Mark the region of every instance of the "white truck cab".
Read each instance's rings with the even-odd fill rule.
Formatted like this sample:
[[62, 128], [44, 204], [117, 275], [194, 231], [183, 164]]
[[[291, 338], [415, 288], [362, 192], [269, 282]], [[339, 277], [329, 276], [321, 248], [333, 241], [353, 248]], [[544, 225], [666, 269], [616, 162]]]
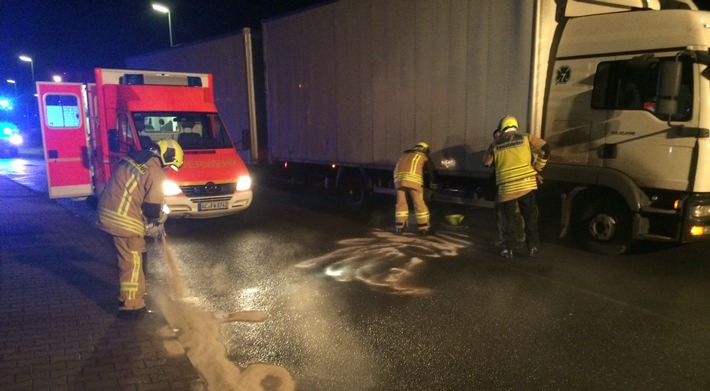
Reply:
[[693, 10], [643, 10], [577, 17], [567, 20], [550, 62], [542, 135], [552, 146], [553, 153], [545, 175], [545, 187], [562, 196], [563, 206], [562, 237], [576, 231], [595, 249], [604, 252], [623, 252], [633, 240], [646, 239], [673, 242], [688, 242], [706, 238], [710, 233], [710, 118], [707, 112], [710, 90], [708, 75], [710, 39], [710, 13]]

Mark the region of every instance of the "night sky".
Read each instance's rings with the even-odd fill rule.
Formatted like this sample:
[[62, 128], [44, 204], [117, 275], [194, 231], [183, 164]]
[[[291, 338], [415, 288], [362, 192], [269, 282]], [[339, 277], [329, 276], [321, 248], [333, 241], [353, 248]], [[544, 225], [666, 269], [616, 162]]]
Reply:
[[[30, 63], [19, 61], [18, 55], [26, 55], [33, 58], [35, 80], [49, 80], [53, 74], [63, 74], [65, 81], [91, 81], [78, 79], [85, 78], [95, 67], [120, 68], [125, 66], [124, 58], [169, 47], [169, 31], [167, 14], [162, 14], [152, 9], [151, 0], [0, 0], [0, 93], [14, 94], [14, 86], [5, 79], [14, 79], [20, 95], [32, 86], [32, 75]], [[322, 0], [157, 0], [171, 10], [173, 41], [175, 45], [203, 40], [207, 38], [239, 31], [244, 27], [258, 28], [262, 19], [313, 6], [325, 2]]]

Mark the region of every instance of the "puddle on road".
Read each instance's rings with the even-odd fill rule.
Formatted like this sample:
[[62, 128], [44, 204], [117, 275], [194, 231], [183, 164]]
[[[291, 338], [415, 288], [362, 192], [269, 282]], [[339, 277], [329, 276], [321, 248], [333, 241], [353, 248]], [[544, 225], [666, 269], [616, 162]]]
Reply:
[[417, 277], [426, 259], [456, 256], [460, 250], [471, 246], [468, 236], [457, 233], [444, 233], [423, 237], [411, 234], [397, 235], [386, 231], [376, 230], [372, 232], [372, 237], [347, 239], [337, 242], [343, 247], [325, 255], [300, 262], [296, 267], [305, 268], [323, 268], [326, 274], [338, 281], [360, 280], [372, 288], [394, 294], [409, 295], [420, 295], [430, 293], [429, 289], [417, 285]]
[[156, 292], [155, 299], [163, 315], [175, 331], [178, 340], [183, 347], [194, 368], [200, 373], [207, 385], [208, 391], [291, 391], [296, 389], [295, 380], [289, 371], [282, 367], [261, 363], [252, 364], [244, 368], [237, 365], [228, 359], [227, 350], [221, 341], [220, 325], [229, 322], [262, 322], [268, 317], [267, 313], [260, 311], [247, 311], [231, 313], [204, 311], [186, 302], [185, 289], [174, 256], [164, 236], [162, 242], [164, 259], [168, 270], [167, 283], [167, 292]]
[[[177, 338], [194, 367], [201, 375], [209, 391], [291, 391], [296, 390], [296, 383], [291, 373], [284, 367], [262, 363], [251, 364], [244, 369], [228, 359], [227, 350], [221, 340], [221, 325], [228, 322], [261, 322], [268, 318], [268, 314], [261, 311], [246, 311], [233, 313], [204, 311], [192, 303], [190, 298], [186, 297], [186, 290], [175, 258], [166, 238], [162, 238], [162, 249], [166, 270], [165, 292], [158, 290], [152, 296], [164, 316], [175, 332]], [[360, 280], [371, 287], [389, 293], [405, 295], [418, 295], [430, 293], [430, 289], [416, 285], [418, 277], [426, 261], [436, 258], [456, 256], [463, 249], [471, 246], [468, 236], [456, 233], [445, 233], [424, 237], [406, 234], [400, 236], [381, 230], [375, 230], [370, 237], [345, 239], [336, 243], [343, 247], [322, 256], [300, 262], [296, 267], [305, 268], [322, 268], [326, 274], [338, 281]]]

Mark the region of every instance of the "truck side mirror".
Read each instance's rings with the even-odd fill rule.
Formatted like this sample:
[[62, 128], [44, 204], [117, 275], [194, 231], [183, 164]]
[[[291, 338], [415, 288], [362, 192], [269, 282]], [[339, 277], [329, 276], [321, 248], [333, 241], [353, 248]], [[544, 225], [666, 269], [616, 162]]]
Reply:
[[661, 63], [659, 75], [657, 95], [658, 99], [656, 108], [656, 112], [661, 115], [668, 116], [669, 121], [677, 111], [682, 74], [682, 64], [677, 61], [666, 61]]
[[243, 129], [242, 132], [242, 139], [241, 143], [242, 147], [241, 150], [247, 151], [251, 149], [250, 129]]
[[119, 134], [117, 129], [109, 129], [107, 132], [108, 143], [109, 151], [112, 152], [120, 152]]

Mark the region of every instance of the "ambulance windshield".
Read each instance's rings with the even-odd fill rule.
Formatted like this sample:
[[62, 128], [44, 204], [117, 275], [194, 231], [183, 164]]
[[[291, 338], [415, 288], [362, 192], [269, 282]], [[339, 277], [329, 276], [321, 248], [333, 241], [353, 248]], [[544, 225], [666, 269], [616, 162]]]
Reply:
[[135, 127], [143, 148], [161, 139], [176, 139], [184, 150], [234, 148], [226, 130], [218, 114], [214, 113], [156, 112], [136, 112], [132, 114]]

